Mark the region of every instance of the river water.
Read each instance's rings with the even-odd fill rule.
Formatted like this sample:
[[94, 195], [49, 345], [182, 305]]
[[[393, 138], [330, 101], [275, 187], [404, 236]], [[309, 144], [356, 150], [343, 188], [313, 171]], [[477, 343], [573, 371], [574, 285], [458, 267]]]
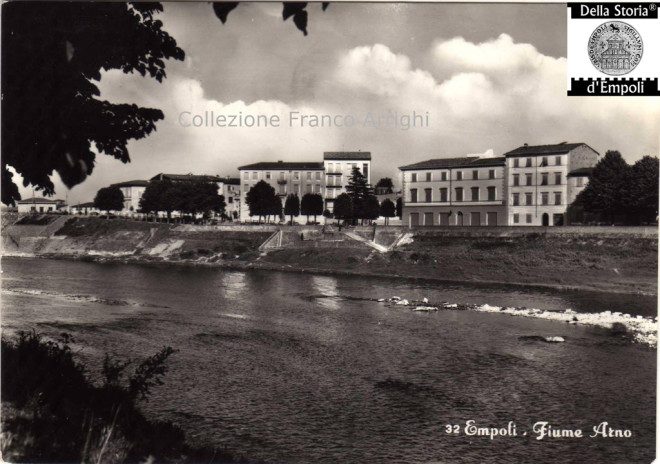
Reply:
[[[213, 269], [90, 263], [19, 258], [3, 258], [2, 326], [5, 331], [32, 328], [47, 334], [71, 333], [81, 356], [98, 369], [104, 352], [130, 357], [145, 357], [168, 345], [180, 350], [170, 358], [165, 383], [144, 406], [147, 416], [174, 421], [183, 428], [192, 443], [229, 447], [247, 456], [274, 462], [366, 463], [425, 462], [448, 463], [650, 463], [654, 458], [656, 353], [651, 348], [622, 341], [602, 330], [531, 318], [467, 311], [419, 313], [360, 298], [404, 297], [463, 303], [527, 306], [541, 309], [608, 310], [647, 315], [656, 314], [656, 298], [580, 292], [532, 291], [497, 287], [417, 285], [386, 280], [253, 271], [243, 272]], [[582, 429], [587, 436], [600, 422], [631, 431], [632, 438], [546, 438], [538, 441], [530, 428], [536, 421], [548, 421], [555, 428]], [[469, 419], [481, 426], [504, 427], [511, 420], [517, 424], [518, 437], [465, 436], [463, 427]], [[566, 343], [549, 344], [524, 337], [564, 335]], [[446, 434], [446, 424], [459, 425], [459, 434]]]

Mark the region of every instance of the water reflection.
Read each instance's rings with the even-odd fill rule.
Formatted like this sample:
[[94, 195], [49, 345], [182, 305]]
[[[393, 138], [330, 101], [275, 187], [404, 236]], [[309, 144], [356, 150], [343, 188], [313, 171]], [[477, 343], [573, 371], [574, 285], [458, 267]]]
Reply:
[[241, 297], [245, 293], [246, 287], [246, 274], [243, 272], [228, 272], [221, 275], [221, 287], [223, 291], [223, 296], [229, 300]]
[[316, 297], [316, 302], [321, 306], [328, 309], [336, 310], [340, 308], [339, 294], [337, 288], [337, 279], [329, 276], [312, 276], [312, 284], [313, 292]]

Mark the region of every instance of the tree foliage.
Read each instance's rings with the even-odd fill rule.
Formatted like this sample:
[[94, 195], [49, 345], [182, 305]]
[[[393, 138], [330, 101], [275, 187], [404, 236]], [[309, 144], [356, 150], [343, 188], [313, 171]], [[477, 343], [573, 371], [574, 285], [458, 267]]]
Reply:
[[353, 203], [351, 197], [346, 193], [341, 193], [334, 201], [333, 214], [336, 219], [347, 221], [353, 219]]
[[398, 197], [396, 200], [396, 216], [400, 219], [402, 219], [403, 213], [403, 202], [402, 197]]
[[378, 202], [371, 187], [368, 183], [366, 178], [357, 167], [354, 167], [350, 176], [346, 190], [352, 201], [352, 219], [374, 219], [378, 217], [379, 209]]
[[609, 223], [624, 222], [630, 224], [634, 224], [655, 222], [658, 212], [658, 158], [646, 156], [641, 159], [631, 167], [626, 162], [618, 151], [607, 151], [605, 155], [597, 164], [590, 175], [589, 182], [585, 188], [578, 196], [572, 207], [582, 208], [585, 212], [599, 215], [601, 221]]
[[124, 203], [124, 196], [119, 187], [115, 186], [109, 186], [111, 187], [100, 188], [94, 199], [94, 205], [97, 209], [108, 212], [111, 211], [119, 211], [123, 209]]
[[284, 214], [290, 216], [290, 221], [293, 225], [293, 217], [299, 216], [300, 212], [300, 200], [297, 194], [291, 194], [287, 196], [284, 207]]
[[393, 193], [393, 191], [394, 185], [392, 179], [388, 177], [385, 177], [380, 179], [377, 183], [375, 187], [380, 193], [381, 189], [383, 192], [381, 193], [389, 194]]
[[387, 225], [389, 222], [389, 218], [395, 217], [396, 213], [396, 208], [394, 203], [390, 199], [386, 198], [380, 205], [380, 216], [386, 217], [384, 218]]
[[272, 215], [281, 216], [282, 212], [282, 207], [281, 202], [275, 192], [274, 188], [263, 180], [261, 180], [254, 185], [246, 194], [246, 201], [249, 208], [249, 212], [251, 216], [257, 216], [261, 219]]
[[129, 140], [143, 138], [155, 130], [155, 123], [164, 117], [161, 110], [99, 100], [100, 92], [95, 82], [101, 80], [101, 72], [113, 69], [150, 76], [160, 82], [165, 78], [165, 59], [183, 60], [184, 54], [172, 37], [162, 29], [162, 22], [155, 17], [163, 9], [159, 3], [35, 2], [9, 2], [2, 5], [2, 203], [11, 204], [20, 197], [7, 166], [14, 168], [23, 178], [24, 186], [32, 185], [46, 195], [54, 195], [54, 185], [49, 176], [56, 172], [67, 187], [74, 187], [94, 171], [96, 153], [109, 155], [125, 163], [130, 161], [127, 145]]
[[139, 205], [142, 213], [151, 213], [166, 212], [169, 218], [173, 211], [178, 211], [182, 214], [189, 214], [195, 217], [197, 213], [201, 213], [208, 217], [211, 213], [222, 214], [226, 207], [224, 197], [218, 193], [218, 186], [215, 182], [201, 181], [189, 181], [173, 182], [169, 180], [151, 180], [147, 186], [141, 198]]
[[322, 196], [317, 193], [308, 193], [303, 196], [301, 202], [301, 214], [305, 215], [307, 216], [307, 220], [309, 223], [309, 216], [314, 216], [314, 220], [316, 221], [316, 217], [323, 214], [324, 205]]

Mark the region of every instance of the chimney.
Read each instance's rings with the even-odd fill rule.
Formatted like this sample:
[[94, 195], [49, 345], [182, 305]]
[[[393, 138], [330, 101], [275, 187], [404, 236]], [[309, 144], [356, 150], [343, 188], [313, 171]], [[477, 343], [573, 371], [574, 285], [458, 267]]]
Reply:
[[528, 143], [524, 143], [524, 146], [527, 147], [528, 145]]

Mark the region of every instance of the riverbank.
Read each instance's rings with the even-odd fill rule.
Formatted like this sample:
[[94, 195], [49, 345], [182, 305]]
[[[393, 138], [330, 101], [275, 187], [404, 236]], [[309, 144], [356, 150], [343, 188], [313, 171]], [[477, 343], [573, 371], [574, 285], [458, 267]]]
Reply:
[[657, 234], [644, 229], [560, 230], [502, 228], [409, 230], [398, 228], [355, 228], [346, 233], [314, 226], [287, 227], [239, 225], [235, 226], [200, 226], [146, 223], [136, 221], [57, 217], [52, 223], [44, 225], [13, 225], [3, 228], [3, 253], [7, 255], [138, 263], [157, 265], [211, 266], [232, 269], [257, 269], [337, 275], [380, 277], [439, 283], [471, 283], [653, 295], [657, 295]]

